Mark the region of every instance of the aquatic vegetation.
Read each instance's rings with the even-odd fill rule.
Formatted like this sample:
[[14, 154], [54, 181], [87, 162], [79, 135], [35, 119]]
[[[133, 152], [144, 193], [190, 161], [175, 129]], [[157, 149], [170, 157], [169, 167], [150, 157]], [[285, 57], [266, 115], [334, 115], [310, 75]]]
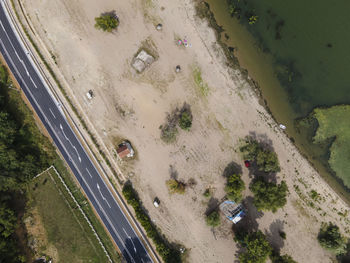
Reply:
[[313, 139], [315, 143], [321, 143], [329, 139], [334, 139], [329, 150], [330, 154], [328, 162], [331, 168], [339, 178], [343, 181], [344, 185], [350, 188], [350, 175], [349, 177], [350, 165], [349, 159], [350, 153], [350, 124], [349, 120], [350, 116], [350, 105], [339, 105], [328, 108], [318, 108], [313, 111], [313, 117], [317, 119], [319, 126]]

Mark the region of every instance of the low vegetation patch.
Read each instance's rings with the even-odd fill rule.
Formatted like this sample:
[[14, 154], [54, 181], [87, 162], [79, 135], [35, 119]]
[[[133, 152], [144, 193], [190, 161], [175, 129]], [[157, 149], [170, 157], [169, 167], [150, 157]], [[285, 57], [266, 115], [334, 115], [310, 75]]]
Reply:
[[318, 121], [318, 127], [315, 135], [313, 139], [315, 143], [321, 144], [330, 140], [332, 140], [332, 142], [329, 150], [330, 154], [328, 162], [331, 168], [335, 173], [344, 183], [344, 185], [350, 188], [350, 178], [349, 174], [350, 168], [350, 163], [348, 157], [350, 154], [350, 122], [348, 121], [350, 117], [350, 105], [339, 105], [328, 108], [321, 108], [315, 109], [311, 115], [314, 118]]
[[221, 222], [220, 220], [220, 216], [218, 212], [216, 211], [211, 212], [208, 216], [207, 214], [206, 221], [207, 225], [212, 227], [216, 227], [220, 226]]
[[160, 126], [161, 132], [161, 138], [164, 142], [168, 143], [172, 143], [176, 141], [176, 137], [178, 133], [178, 129], [177, 127], [179, 124], [179, 127], [183, 130], [189, 131], [191, 129], [192, 125], [192, 119], [193, 119], [190, 107], [191, 106], [186, 103], [185, 102], [181, 109], [177, 108], [176, 109], [172, 111], [172, 113], [167, 115], [167, 119], [165, 124]]
[[236, 202], [238, 202], [242, 200], [242, 192], [245, 188], [245, 185], [242, 179], [241, 180], [241, 175], [235, 174], [234, 174], [227, 177], [227, 181], [226, 183], [225, 190], [227, 198]]
[[[28, 192], [32, 201], [30, 205], [38, 211], [44, 228], [45, 228], [49, 245], [54, 246], [57, 250], [59, 259], [63, 261], [68, 260], [72, 262], [82, 262], [86, 261], [93, 262], [107, 262], [108, 259], [93, 233], [87, 222], [79, 210], [77, 209], [75, 204], [60, 181], [52, 170], [43, 174], [30, 183], [28, 187]], [[38, 256], [43, 256], [39, 254]]]
[[134, 209], [137, 219], [145, 230], [148, 237], [152, 239], [156, 247], [157, 251], [162, 258], [165, 263], [178, 263], [182, 262], [179, 250], [175, 248], [175, 246], [169, 243], [161, 233], [159, 229], [153, 224], [149, 216], [143, 207], [142, 202], [139, 198], [138, 194], [136, 192], [133, 188], [131, 184], [126, 184], [123, 189], [123, 194], [128, 204], [130, 204]]
[[266, 173], [275, 173], [280, 171], [280, 168], [278, 159], [276, 153], [269, 149], [267, 147], [255, 140], [250, 137], [247, 137], [245, 143], [241, 148], [240, 146], [240, 150], [243, 154], [245, 159], [252, 161], [256, 164], [260, 172], [261, 171], [262, 171]]
[[118, 17], [117, 16], [114, 11], [110, 11], [112, 12], [107, 12], [102, 14], [98, 17], [95, 18], [95, 28], [99, 29], [106, 32], [111, 32], [118, 27], [119, 23]]
[[275, 212], [286, 204], [287, 200], [286, 198], [288, 190], [286, 183], [283, 181], [279, 184], [274, 184], [276, 183], [269, 182], [265, 179], [259, 175], [251, 184], [250, 188], [254, 195], [254, 204], [259, 211], [268, 210]]
[[168, 188], [170, 194], [174, 194], [175, 193], [180, 194], [184, 194], [186, 189], [186, 184], [182, 182], [175, 179], [170, 179], [166, 181], [166, 184]]
[[347, 245], [347, 241], [345, 237], [340, 233], [340, 230], [338, 226], [332, 223], [323, 223], [321, 226], [318, 236], [318, 240], [321, 246], [328, 250], [329, 250], [337, 255], [341, 255], [345, 254]]
[[197, 66], [193, 71], [193, 75], [194, 81], [196, 85], [199, 90], [200, 94], [203, 96], [207, 96], [209, 93], [209, 88], [207, 84], [203, 80], [201, 71]]

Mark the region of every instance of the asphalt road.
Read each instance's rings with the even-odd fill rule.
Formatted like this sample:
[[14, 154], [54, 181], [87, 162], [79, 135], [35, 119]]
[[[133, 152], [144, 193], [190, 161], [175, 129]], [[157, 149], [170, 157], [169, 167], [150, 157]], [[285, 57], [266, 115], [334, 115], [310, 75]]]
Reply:
[[45, 82], [33, 62], [30, 54], [25, 48], [11, 24], [1, 0], [0, 17], [0, 50], [7, 63], [20, 86], [52, 138], [57, 147], [70, 167], [85, 193], [97, 212], [122, 253], [127, 262], [153, 262], [151, 258], [112, 194], [83, 147], [68, 123], [60, 107], [62, 107], [51, 94]]

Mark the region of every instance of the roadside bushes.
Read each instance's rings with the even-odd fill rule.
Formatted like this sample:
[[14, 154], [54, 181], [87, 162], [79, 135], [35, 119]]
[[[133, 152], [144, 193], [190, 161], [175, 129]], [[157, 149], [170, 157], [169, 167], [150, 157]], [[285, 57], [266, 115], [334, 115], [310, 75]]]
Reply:
[[287, 202], [286, 198], [288, 189], [284, 180], [279, 184], [272, 183], [267, 181], [267, 180], [260, 176], [255, 179], [252, 183], [250, 187], [251, 190], [254, 194], [254, 199], [253, 203], [259, 211], [266, 210], [271, 210], [272, 212], [276, 212], [278, 208], [283, 207]]
[[176, 249], [169, 243], [152, 222], [150, 218], [142, 206], [142, 202], [139, 198], [137, 193], [133, 188], [131, 184], [126, 184], [123, 188], [122, 192], [128, 204], [132, 206], [134, 209], [137, 219], [145, 230], [148, 237], [152, 239], [156, 247], [157, 251], [162, 258], [164, 262], [169, 263], [178, 263], [182, 261], [179, 250]]
[[119, 20], [114, 11], [112, 11], [100, 15], [100, 16], [95, 18], [95, 28], [100, 29], [106, 32], [111, 32], [115, 29], [116, 29], [119, 24]]
[[189, 110], [185, 110], [180, 114], [179, 123], [180, 128], [184, 130], [189, 131], [192, 125], [192, 116]]
[[265, 147], [257, 141], [249, 137], [246, 138], [246, 143], [241, 148], [240, 146], [240, 151], [244, 154], [244, 158], [251, 161], [255, 162], [257, 166], [259, 171], [262, 171], [266, 173], [275, 173], [280, 171], [280, 168], [278, 159], [276, 153]]
[[227, 176], [227, 180], [225, 188], [225, 191], [227, 195], [227, 198], [236, 202], [237, 202], [241, 201], [242, 197], [242, 192], [245, 188], [245, 185], [242, 179], [241, 180], [241, 175], [235, 174]]

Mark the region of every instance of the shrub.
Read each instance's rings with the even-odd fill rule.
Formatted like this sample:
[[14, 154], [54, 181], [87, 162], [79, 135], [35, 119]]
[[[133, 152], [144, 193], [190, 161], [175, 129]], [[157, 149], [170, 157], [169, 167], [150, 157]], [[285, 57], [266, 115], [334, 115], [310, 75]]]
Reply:
[[143, 208], [142, 203], [137, 194], [133, 188], [131, 184], [126, 184], [123, 188], [122, 192], [128, 204], [130, 204], [134, 209], [137, 219], [145, 230], [148, 237], [152, 239], [156, 247], [157, 251], [162, 258], [164, 262], [169, 263], [175, 263], [182, 262], [180, 252], [172, 246], [169, 243], [152, 222], [150, 218]]
[[100, 16], [95, 18], [95, 27], [104, 31], [111, 32], [119, 25], [119, 21], [117, 17], [114, 12], [108, 12], [110, 13], [105, 13], [100, 15]]
[[169, 143], [171, 143], [175, 141], [176, 140], [176, 136], [178, 132], [176, 126], [166, 124], [163, 128], [162, 126], [161, 134], [161, 138], [164, 142]]
[[167, 180], [166, 183], [167, 186], [170, 194], [174, 194], [175, 193], [179, 194], [183, 194], [185, 193], [186, 185], [182, 182], [178, 181], [175, 179], [169, 179], [171, 180]]
[[279, 162], [276, 153], [264, 147], [255, 140], [251, 139], [253, 138], [248, 138], [245, 145], [240, 148], [240, 151], [244, 153], [244, 158], [250, 160], [255, 161], [257, 165], [259, 170], [267, 173], [272, 172], [278, 172], [280, 171]]
[[280, 238], [281, 237], [284, 241], [286, 238], [286, 233], [283, 231], [279, 231]]
[[338, 255], [344, 254], [346, 251], [346, 240], [341, 234], [338, 226], [334, 224], [330, 223], [326, 224], [327, 223], [323, 223], [321, 226], [318, 236], [318, 240], [321, 246], [329, 250]]
[[208, 226], [215, 227], [219, 226], [221, 224], [220, 217], [219, 213], [216, 211], [214, 211], [210, 213], [206, 218], [206, 222]]
[[179, 124], [180, 128], [184, 130], [189, 131], [192, 125], [192, 116], [190, 112], [186, 111], [185, 111], [181, 113], [179, 120]]
[[227, 194], [227, 198], [236, 202], [239, 202], [242, 198], [242, 191], [245, 189], [245, 185], [242, 179], [241, 180], [241, 175], [234, 174], [227, 177], [227, 181], [226, 185], [225, 190]]
[[259, 177], [254, 180], [250, 187], [251, 190], [254, 194], [254, 204], [259, 211], [266, 210], [271, 210], [272, 212], [276, 212], [278, 208], [282, 207], [287, 203], [286, 197], [288, 188], [284, 180], [278, 185], [271, 182], [267, 182], [263, 177]]
[[239, 255], [239, 259], [241, 263], [261, 263], [265, 262], [268, 257], [272, 252], [272, 249], [264, 234], [259, 230], [258, 231], [246, 234], [243, 239], [239, 241], [241, 245], [245, 248], [245, 252], [244, 252]]

